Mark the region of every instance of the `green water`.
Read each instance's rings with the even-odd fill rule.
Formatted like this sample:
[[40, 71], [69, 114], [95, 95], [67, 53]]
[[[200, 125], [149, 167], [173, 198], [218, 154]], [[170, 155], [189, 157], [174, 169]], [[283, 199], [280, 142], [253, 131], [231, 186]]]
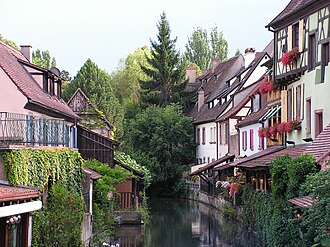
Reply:
[[118, 229], [118, 233], [115, 242], [120, 244], [120, 247], [213, 247], [220, 246], [227, 247], [231, 246], [240, 247], [255, 247], [259, 246], [256, 239], [250, 234], [242, 230], [240, 224], [225, 219], [221, 213], [217, 210], [204, 204], [188, 200], [174, 199], [152, 199], [149, 204], [151, 218], [149, 223], [142, 226], [125, 226]]

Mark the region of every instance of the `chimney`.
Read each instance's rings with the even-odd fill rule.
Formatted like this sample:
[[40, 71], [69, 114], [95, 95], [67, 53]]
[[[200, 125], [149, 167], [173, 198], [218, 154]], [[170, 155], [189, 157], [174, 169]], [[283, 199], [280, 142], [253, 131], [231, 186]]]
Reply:
[[215, 69], [220, 63], [221, 62], [220, 58], [216, 57], [211, 60], [212, 66], [212, 73], [214, 73]]
[[188, 83], [195, 83], [196, 79], [196, 68], [193, 66], [191, 65], [187, 67], [186, 70], [186, 79], [189, 79]]
[[255, 58], [256, 53], [255, 48], [246, 48], [245, 51], [244, 59], [245, 61], [245, 67], [246, 69]]
[[21, 47], [21, 52], [24, 56], [29, 62], [32, 62], [32, 49], [31, 51], [32, 46], [28, 45], [23, 45], [19, 46]]
[[198, 92], [198, 112], [203, 105], [204, 103], [204, 90], [202, 86]]

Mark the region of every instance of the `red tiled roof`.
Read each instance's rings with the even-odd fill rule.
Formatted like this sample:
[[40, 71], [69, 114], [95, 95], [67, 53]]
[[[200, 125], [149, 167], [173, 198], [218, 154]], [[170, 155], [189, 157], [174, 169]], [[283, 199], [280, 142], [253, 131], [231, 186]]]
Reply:
[[28, 62], [28, 61], [23, 54], [18, 51], [12, 47], [1, 41], [0, 40], [0, 44], [1, 44], [5, 47], [7, 51], [17, 58], [24, 61]]
[[36, 189], [21, 187], [8, 185], [6, 184], [0, 184], [0, 200], [3, 201], [8, 201], [12, 199], [16, 199], [18, 198], [22, 199], [26, 198], [37, 197], [39, 196], [39, 191]]
[[103, 178], [101, 177], [103, 176], [94, 170], [88, 167], [84, 167], [84, 171], [91, 174], [90, 178], [93, 180], [98, 180], [96, 179]]
[[260, 118], [268, 111], [268, 108], [266, 107], [256, 112], [251, 114], [247, 116], [235, 126], [240, 127], [242, 127], [247, 126], [251, 124], [257, 123]]
[[292, 15], [298, 12], [312, 4], [316, 2], [318, 2], [318, 0], [291, 0], [289, 3], [280, 14], [279, 14], [265, 27], [272, 27], [278, 23], [291, 15]]
[[323, 157], [329, 153], [330, 149], [330, 123], [315, 139], [306, 149], [305, 152], [307, 154], [313, 155], [318, 163]]
[[292, 203], [295, 205], [302, 207], [307, 207], [307, 208], [312, 206], [312, 205], [315, 201], [312, 197], [308, 196], [305, 196], [301, 198], [295, 198], [288, 201]]
[[303, 154], [306, 147], [306, 145], [298, 145], [300, 146], [291, 147], [277, 146], [270, 150], [271, 148], [266, 149], [260, 152], [250, 156], [238, 162], [237, 165], [239, 167], [249, 168], [262, 167], [266, 167], [275, 159], [280, 156], [284, 155], [288, 155], [291, 157], [297, 157]]
[[51, 111], [57, 114], [60, 114], [66, 117], [77, 119], [79, 118], [66, 104], [62, 99], [58, 99], [56, 96], [52, 96], [43, 91], [43, 90], [24, 67], [20, 63], [17, 59], [17, 56], [13, 55], [14, 51], [9, 53], [8, 48], [9, 47], [2, 44], [4, 43], [0, 43], [0, 66], [22, 93], [29, 101], [30, 103]]
[[201, 174], [203, 172], [216, 166], [217, 165], [218, 165], [229, 160], [233, 160], [235, 156], [236, 155], [227, 155], [217, 160], [202, 167], [190, 174], [190, 176]]

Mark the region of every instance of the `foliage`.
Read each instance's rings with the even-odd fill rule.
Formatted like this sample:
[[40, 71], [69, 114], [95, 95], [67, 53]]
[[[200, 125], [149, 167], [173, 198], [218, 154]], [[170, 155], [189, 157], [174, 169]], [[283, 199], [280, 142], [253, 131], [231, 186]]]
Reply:
[[259, 93], [263, 94], [267, 94], [266, 93], [278, 90], [278, 87], [277, 86], [272, 83], [274, 82], [267, 80], [262, 81], [259, 85], [259, 90], [258, 88]]
[[72, 149], [62, 148], [64, 149], [49, 150], [45, 149], [39, 150], [33, 150], [25, 149], [6, 152], [2, 155], [3, 159], [6, 175], [10, 183], [14, 185], [24, 185], [37, 187], [42, 191], [50, 184], [59, 184], [68, 189], [77, 191], [77, 192], [81, 193], [81, 184], [83, 176], [82, 166], [83, 160], [78, 152]]
[[125, 116], [129, 117], [134, 116], [137, 109], [136, 108], [140, 106], [140, 90], [141, 92], [140, 83], [141, 80], [149, 80], [150, 78], [142, 71], [141, 66], [150, 68], [148, 63], [146, 57], [151, 58], [151, 53], [148, 47], [144, 46], [144, 47], [138, 49], [131, 54], [128, 55], [126, 59], [121, 61], [121, 63], [115, 72], [111, 73], [111, 79], [114, 90], [116, 96], [120, 102], [124, 106], [125, 112]]
[[54, 57], [51, 57], [50, 53], [48, 50], [44, 51], [42, 51], [39, 49], [38, 49], [34, 52], [32, 52], [32, 62], [36, 65], [37, 65], [46, 69], [49, 69], [53, 67], [56, 67], [56, 61]]
[[69, 82], [67, 81], [71, 81], [70, 73], [68, 71], [64, 70], [62, 70], [60, 74], [60, 75], [63, 80]]
[[169, 105], [164, 108], [153, 106], [136, 115], [136, 117], [128, 122], [125, 138], [125, 143], [131, 156], [139, 163], [144, 165], [151, 173], [153, 178], [150, 190], [155, 192], [164, 193], [173, 193], [175, 186], [179, 181], [182, 173], [186, 167], [192, 160], [194, 148], [193, 135], [193, 128], [191, 123], [191, 119], [183, 115], [180, 107], [176, 105]]
[[[287, 155], [278, 157], [271, 163], [270, 168], [272, 179], [272, 194], [261, 192], [257, 192], [251, 188], [244, 188], [242, 197], [243, 199], [243, 207], [244, 211], [243, 218], [245, 224], [256, 231], [258, 235], [267, 246], [311, 246], [314, 242], [314, 238], [317, 234], [315, 229], [317, 229], [316, 225], [321, 223], [324, 227], [328, 222], [325, 218], [330, 215], [325, 212], [321, 212], [321, 207], [317, 209], [317, 213], [320, 213], [324, 218], [322, 223], [315, 212], [308, 215], [310, 210], [300, 218], [297, 213], [303, 209], [295, 206], [287, 201], [298, 195], [300, 185], [308, 178], [306, 183], [309, 185], [304, 188], [305, 193], [314, 195], [308, 188], [314, 188], [318, 184], [327, 181], [319, 181], [321, 176], [312, 175], [308, 175], [316, 172], [316, 168], [315, 159], [309, 155], [305, 155], [295, 158], [291, 158]], [[323, 188], [317, 194], [329, 199], [329, 186], [326, 188], [319, 186]], [[322, 210], [326, 207], [325, 201], [323, 201]], [[326, 229], [321, 227], [319, 233]], [[309, 229], [306, 234], [306, 229]]]
[[6, 44], [12, 47], [18, 51], [20, 51], [20, 48], [14, 41], [6, 39], [0, 34], [0, 40]]
[[139, 164], [129, 155], [123, 152], [116, 150], [114, 152], [114, 156], [116, 160], [140, 172], [144, 175], [144, 188], [147, 189], [150, 185], [152, 181], [152, 176], [149, 170], [144, 166]]
[[216, 25], [211, 32], [209, 38], [206, 30], [200, 27], [194, 30], [192, 34], [188, 39], [188, 43], [186, 45], [186, 50], [184, 55], [186, 60], [196, 64], [204, 71], [208, 69], [211, 59], [215, 57], [220, 58], [222, 62], [227, 59], [228, 49], [228, 43], [224, 38], [222, 32], [219, 32]]
[[62, 186], [54, 184], [50, 191], [47, 205], [40, 211], [35, 213], [33, 220], [33, 246], [40, 247], [56, 246], [60, 247], [65, 246], [82, 246], [81, 238], [81, 234], [84, 211], [84, 202], [82, 196], [74, 190], [70, 190]]
[[180, 60], [180, 56], [175, 47], [176, 39], [171, 40], [170, 36], [171, 30], [164, 11], [161, 15], [161, 19], [157, 25], [158, 29], [157, 41], [151, 41], [151, 56], [145, 56], [149, 66], [141, 66], [142, 70], [150, 79], [140, 81], [142, 90], [142, 101], [147, 106], [152, 105], [165, 106], [171, 103], [181, 103], [184, 97], [183, 91], [187, 82], [185, 79], [184, 63]]
[[296, 130], [300, 131], [301, 129], [301, 121], [299, 120], [288, 120], [287, 122], [275, 123], [272, 126], [268, 127], [261, 128], [261, 126], [258, 130], [258, 136], [260, 137], [269, 138], [276, 137], [277, 133], [281, 134], [280, 135], [284, 133], [290, 133], [294, 130]]
[[116, 135], [119, 139], [123, 133], [122, 133], [124, 118], [124, 113], [123, 109], [118, 100], [115, 96], [113, 92], [112, 87], [110, 83], [110, 76], [106, 72], [102, 70], [94, 63], [89, 59], [88, 59], [71, 82], [66, 84], [63, 88], [63, 99], [69, 100], [70, 98], [79, 87], [82, 90], [95, 106], [97, 108], [104, 113], [106, 117], [112, 125], [116, 127], [118, 131], [117, 131]]
[[[318, 247], [319, 246], [330, 246], [325, 244], [326, 242], [329, 243], [330, 239], [329, 231], [330, 229], [330, 169], [326, 169], [328, 170], [321, 171], [315, 174], [312, 174], [308, 176], [305, 182], [302, 186], [302, 189], [305, 195], [312, 196], [315, 200], [314, 204], [309, 208], [305, 211], [301, 218], [303, 227], [306, 229], [304, 238], [305, 237], [308, 241], [310, 247], [313, 243], [319, 243]], [[328, 232], [326, 235], [326, 230]]]

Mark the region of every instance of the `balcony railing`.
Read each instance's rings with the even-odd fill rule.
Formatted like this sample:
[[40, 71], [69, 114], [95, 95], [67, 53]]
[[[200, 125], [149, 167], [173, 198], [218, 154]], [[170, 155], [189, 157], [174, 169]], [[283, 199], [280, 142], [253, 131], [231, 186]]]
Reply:
[[65, 124], [64, 119], [47, 118], [28, 115], [4, 112], [0, 112], [0, 144], [13, 145], [20, 145], [43, 146], [64, 146], [68, 147], [70, 143], [70, 126]]

